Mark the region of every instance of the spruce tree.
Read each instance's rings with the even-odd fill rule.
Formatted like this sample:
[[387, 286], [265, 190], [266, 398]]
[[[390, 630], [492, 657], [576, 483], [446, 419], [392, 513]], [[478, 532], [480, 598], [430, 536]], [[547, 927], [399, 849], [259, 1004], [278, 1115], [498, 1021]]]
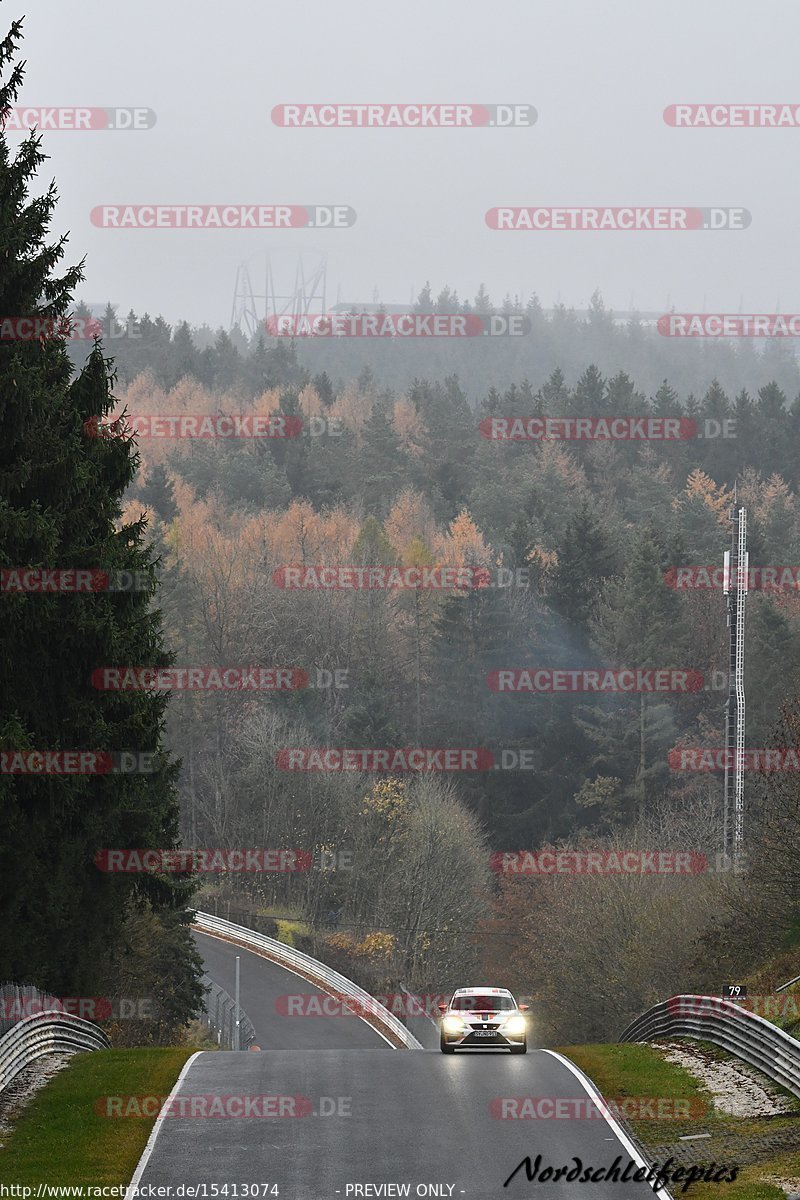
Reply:
[[[121, 523], [121, 498], [136, 470], [137, 454], [129, 439], [90, 436], [91, 418], [107, 414], [113, 406], [111, 365], [98, 341], [75, 378], [63, 335], [29, 340], [0, 340], [0, 567], [139, 573], [144, 585], [137, 590], [33, 593], [5, 588], [0, 597], [4, 633], [0, 650], [0, 747], [5, 763], [0, 785], [0, 979], [25, 980], [64, 995], [90, 994], [119, 948], [125, 918], [137, 902], [157, 913], [182, 913], [189, 886], [172, 876], [102, 873], [95, 864], [96, 853], [110, 847], [174, 847], [179, 823], [175, 779], [178, 769], [161, 744], [165, 696], [139, 691], [103, 691], [93, 687], [92, 672], [107, 665], [167, 666], [158, 613], [150, 607], [156, 585], [151, 551], [144, 545], [144, 522]], [[0, 132], [0, 313], [4, 317], [66, 317], [83, 265], [56, 273], [66, 242], [47, 240], [58, 195], [54, 183], [36, 200], [28, 192], [44, 159], [38, 135], [27, 136], [13, 155]], [[8, 773], [9, 752], [69, 750], [154, 754], [151, 773]], [[22, 25], [16, 21], [0, 46], [0, 113], [14, 104], [22, 79], [21, 63], [14, 63]], [[197, 1001], [197, 964], [186, 929], [172, 969]]]
[[[632, 669], [696, 669], [690, 655], [687, 662], [688, 632], [682, 618], [681, 597], [663, 581], [667, 554], [653, 530], [644, 527], [633, 541], [623, 577], [607, 582], [593, 625], [595, 649], [612, 667]], [[665, 785], [668, 775], [666, 753], [675, 740], [680, 697], [649, 695], [644, 693], [601, 696], [576, 710], [576, 723], [596, 748], [591, 765], [600, 776], [622, 775], [630, 810]]]
[[584, 501], [577, 513], [569, 519], [564, 536], [557, 548], [558, 560], [553, 591], [550, 600], [551, 607], [567, 622], [581, 650], [588, 645], [591, 618], [596, 612], [601, 598], [603, 582], [616, 572], [616, 557], [607, 534], [588, 503]]
[[360, 455], [360, 492], [367, 511], [384, 517], [397, 493], [402, 489], [404, 477], [407, 472], [407, 456], [397, 435], [384, 409], [376, 403], [371, 414], [364, 427]]

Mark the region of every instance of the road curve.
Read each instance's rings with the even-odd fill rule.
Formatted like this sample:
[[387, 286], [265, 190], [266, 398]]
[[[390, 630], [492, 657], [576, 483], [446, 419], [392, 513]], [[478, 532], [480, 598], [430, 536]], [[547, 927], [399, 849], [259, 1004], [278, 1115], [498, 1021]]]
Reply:
[[[604, 1119], [501, 1120], [496, 1117], [500, 1097], [587, 1097], [581, 1083], [559, 1059], [539, 1049], [520, 1057], [487, 1052], [450, 1056], [420, 1052], [327, 1049], [318, 1051], [285, 1050], [257, 1053], [206, 1052], [194, 1059], [176, 1093], [178, 1098], [194, 1097], [276, 1097], [267, 1116], [227, 1117], [177, 1115], [164, 1118], [139, 1181], [141, 1185], [214, 1184], [243, 1184], [277, 1184], [280, 1200], [356, 1200], [360, 1197], [436, 1196], [462, 1200], [497, 1200], [501, 1197], [571, 1200], [577, 1195], [595, 1200], [653, 1200], [653, 1190], [645, 1183], [530, 1183], [522, 1169], [505, 1189], [503, 1183], [526, 1156], [542, 1155], [542, 1167], [568, 1165], [579, 1155], [584, 1166], [610, 1167], [617, 1154], [625, 1167], [630, 1155]], [[352, 1191], [353, 1185], [408, 1184], [409, 1191]], [[438, 1191], [417, 1191], [418, 1185], [437, 1185]]]
[[309, 982], [281, 966], [252, 952], [207, 934], [193, 931], [209, 977], [233, 996], [235, 985], [235, 956], [240, 954], [240, 1002], [243, 1010], [253, 1023], [256, 1033], [256, 1042], [262, 1050], [283, 1049], [391, 1049], [385, 1039], [358, 1016], [285, 1016], [286, 1006], [279, 999], [288, 995], [312, 995], [324, 1000], [326, 994]]

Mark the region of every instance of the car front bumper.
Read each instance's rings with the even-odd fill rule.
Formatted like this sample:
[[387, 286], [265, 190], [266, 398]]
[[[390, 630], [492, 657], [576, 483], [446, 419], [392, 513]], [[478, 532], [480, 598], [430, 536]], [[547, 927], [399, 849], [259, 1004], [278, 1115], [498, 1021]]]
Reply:
[[526, 1034], [512, 1035], [503, 1034], [499, 1028], [477, 1026], [472, 1028], [467, 1032], [449, 1032], [443, 1029], [442, 1036], [447, 1045], [457, 1048], [471, 1049], [490, 1048], [506, 1048], [523, 1045], [526, 1041]]

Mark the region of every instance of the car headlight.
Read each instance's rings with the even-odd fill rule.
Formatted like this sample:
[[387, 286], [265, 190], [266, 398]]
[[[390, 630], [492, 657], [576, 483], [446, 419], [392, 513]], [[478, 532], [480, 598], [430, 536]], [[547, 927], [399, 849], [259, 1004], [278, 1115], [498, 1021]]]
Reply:
[[455, 1034], [461, 1033], [466, 1031], [468, 1027], [462, 1018], [452, 1015], [446, 1015], [443, 1020], [443, 1028], [446, 1033]]
[[520, 1037], [525, 1035], [527, 1030], [526, 1019], [522, 1014], [515, 1013], [505, 1022], [502, 1028], [502, 1032], [513, 1037]]

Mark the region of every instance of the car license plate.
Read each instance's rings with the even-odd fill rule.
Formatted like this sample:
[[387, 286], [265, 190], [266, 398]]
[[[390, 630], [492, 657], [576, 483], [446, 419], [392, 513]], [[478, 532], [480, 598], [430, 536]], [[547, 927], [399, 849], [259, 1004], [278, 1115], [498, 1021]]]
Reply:
[[496, 1031], [474, 1031], [474, 1036], [482, 1038], [493, 1038], [497, 1036]]

